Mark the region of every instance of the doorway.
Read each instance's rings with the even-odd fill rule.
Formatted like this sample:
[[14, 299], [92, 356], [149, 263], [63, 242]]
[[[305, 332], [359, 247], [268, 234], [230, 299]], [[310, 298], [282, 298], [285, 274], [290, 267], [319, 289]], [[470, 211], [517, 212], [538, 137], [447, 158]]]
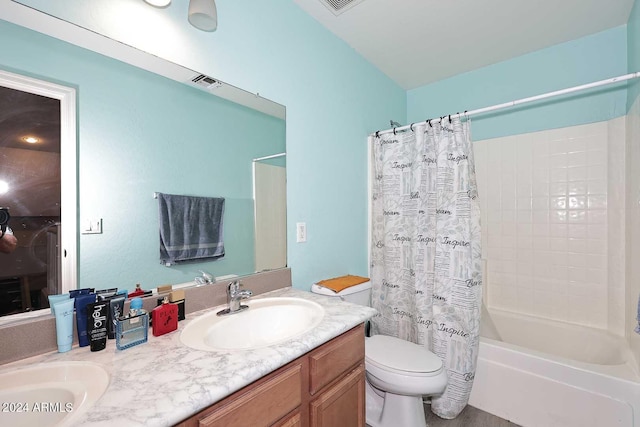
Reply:
[[0, 71], [0, 204], [5, 218], [9, 217], [7, 225], [17, 239], [16, 247], [0, 254], [0, 317], [34, 311], [48, 307], [47, 295], [67, 292], [76, 287], [76, 204], [76, 155], [75, 90], [43, 81]]

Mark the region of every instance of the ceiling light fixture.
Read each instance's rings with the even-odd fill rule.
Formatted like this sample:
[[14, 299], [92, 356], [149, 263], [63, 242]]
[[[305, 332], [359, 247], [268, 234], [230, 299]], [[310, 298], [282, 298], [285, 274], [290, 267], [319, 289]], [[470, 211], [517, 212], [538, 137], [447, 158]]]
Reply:
[[201, 30], [211, 32], [215, 31], [217, 28], [217, 10], [214, 0], [190, 0], [188, 12], [188, 20], [193, 26]]
[[158, 7], [164, 7], [168, 6], [171, 2], [171, 0], [143, 0], [147, 3], [153, 6]]
[[22, 136], [22, 141], [32, 144], [34, 144], [40, 142], [40, 139], [36, 137], [32, 136], [24, 136], [23, 138]]
[[8, 192], [9, 190], [9, 185], [6, 181], [0, 180], [0, 194], [3, 194]]

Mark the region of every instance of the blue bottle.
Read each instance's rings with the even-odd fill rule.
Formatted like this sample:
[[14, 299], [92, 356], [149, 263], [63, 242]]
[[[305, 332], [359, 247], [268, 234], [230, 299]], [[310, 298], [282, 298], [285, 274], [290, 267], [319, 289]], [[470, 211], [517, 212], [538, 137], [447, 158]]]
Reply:
[[125, 317], [119, 319], [116, 326], [116, 345], [119, 350], [122, 350], [147, 342], [148, 338], [149, 316], [147, 312], [142, 307], [142, 302], [141, 298], [133, 298], [130, 303], [130, 313]]

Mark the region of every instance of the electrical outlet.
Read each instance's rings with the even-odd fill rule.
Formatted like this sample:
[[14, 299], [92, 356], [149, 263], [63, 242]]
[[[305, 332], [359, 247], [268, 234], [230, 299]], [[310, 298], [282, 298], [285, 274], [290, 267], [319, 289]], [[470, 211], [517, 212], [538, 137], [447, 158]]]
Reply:
[[298, 222], [300, 223], [296, 223], [296, 241], [299, 243], [306, 242], [307, 240], [307, 236], [306, 223], [302, 222]]

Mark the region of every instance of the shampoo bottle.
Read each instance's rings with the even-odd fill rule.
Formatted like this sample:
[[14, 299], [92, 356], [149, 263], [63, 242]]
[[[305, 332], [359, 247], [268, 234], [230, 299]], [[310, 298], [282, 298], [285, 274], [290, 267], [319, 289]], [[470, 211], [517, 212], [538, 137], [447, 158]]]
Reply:
[[152, 332], [154, 336], [159, 336], [176, 330], [178, 326], [178, 306], [175, 304], [169, 303], [169, 297], [164, 297], [163, 303], [154, 309], [152, 311]]

